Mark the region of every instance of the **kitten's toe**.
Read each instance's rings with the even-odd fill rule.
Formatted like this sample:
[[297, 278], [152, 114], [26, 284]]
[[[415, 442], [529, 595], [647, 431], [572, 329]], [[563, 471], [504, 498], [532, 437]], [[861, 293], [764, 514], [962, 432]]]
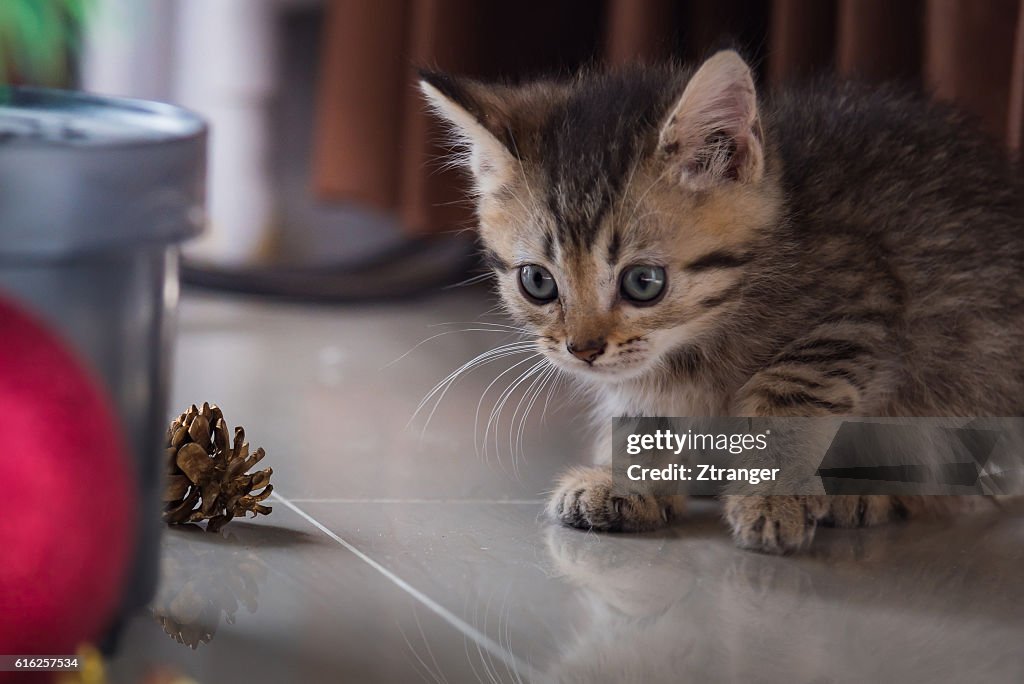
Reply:
[[829, 515], [821, 523], [841, 527], [867, 527], [892, 521], [918, 517], [941, 518], [960, 513], [988, 510], [992, 510], [994, 502], [987, 497], [973, 496], [941, 496], [925, 495], [897, 496], [872, 495], [868, 496], [836, 496], [828, 497], [830, 509]]
[[588, 530], [633, 532], [655, 529], [669, 523], [678, 512], [679, 504], [669, 499], [662, 499], [651, 494], [614, 492], [611, 471], [599, 468], [578, 468], [569, 471], [561, 477], [547, 506], [549, 516], [567, 526]]
[[790, 553], [807, 548], [813, 539], [817, 522], [828, 511], [818, 497], [782, 496], [756, 497], [752, 496], [728, 496], [725, 500], [725, 516], [731, 527], [735, 542], [742, 548], [776, 554]]
[[881, 495], [864, 496], [839, 495], [829, 497], [830, 511], [822, 523], [831, 526], [848, 528], [873, 526], [887, 522], [895, 516], [897, 512], [892, 497]]

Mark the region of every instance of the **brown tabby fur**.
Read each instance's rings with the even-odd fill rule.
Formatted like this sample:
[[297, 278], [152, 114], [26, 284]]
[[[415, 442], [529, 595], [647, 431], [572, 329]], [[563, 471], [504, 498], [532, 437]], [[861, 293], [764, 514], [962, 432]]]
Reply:
[[[605, 426], [614, 415], [891, 416], [1024, 416], [1024, 190], [1018, 170], [957, 111], [888, 89], [824, 83], [759, 99], [748, 67], [735, 52], [721, 52], [694, 71], [673, 66], [633, 68], [511, 88], [424, 72], [422, 87], [437, 111], [453, 123], [474, 176], [482, 240], [508, 313], [536, 333], [539, 347], [555, 365], [577, 377], [594, 397], [595, 418]], [[775, 553], [806, 547], [819, 524], [870, 525], [928, 510], [955, 511], [974, 501], [935, 497], [732, 497], [725, 497], [725, 516], [739, 545]], [[665, 524], [681, 509], [683, 501], [643, 495], [613, 497], [607, 447], [598, 449], [597, 467], [572, 469], [561, 478], [547, 510], [567, 525], [603, 530], [647, 530]], [[634, 306], [618, 293], [622, 269], [637, 264], [663, 266], [668, 274], [665, 296], [653, 306]], [[551, 273], [559, 288], [557, 300], [538, 306], [520, 292], [519, 267], [538, 264]], [[600, 343], [602, 352], [591, 364], [569, 354], [567, 344]]]

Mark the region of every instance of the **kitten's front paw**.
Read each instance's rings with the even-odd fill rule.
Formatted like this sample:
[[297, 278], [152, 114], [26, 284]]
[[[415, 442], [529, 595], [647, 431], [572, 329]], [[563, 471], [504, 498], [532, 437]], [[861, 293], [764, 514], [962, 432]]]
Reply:
[[763, 552], [778, 554], [794, 552], [806, 548], [814, 538], [817, 522], [827, 514], [828, 507], [824, 497], [814, 496], [726, 496], [725, 501], [725, 517], [731, 527], [734, 540], [740, 547]]
[[561, 476], [546, 509], [550, 517], [568, 526], [589, 530], [634, 532], [656, 529], [669, 523], [676, 514], [681, 503], [680, 497], [657, 497], [651, 494], [614, 492], [611, 470], [601, 468], [575, 468]]
[[906, 515], [906, 510], [899, 507], [897, 501], [894, 497], [882, 495], [859, 496], [846, 495], [829, 496], [829, 514], [821, 521], [823, 525], [848, 528], [853, 527], [866, 527], [881, 524], [901, 515]]

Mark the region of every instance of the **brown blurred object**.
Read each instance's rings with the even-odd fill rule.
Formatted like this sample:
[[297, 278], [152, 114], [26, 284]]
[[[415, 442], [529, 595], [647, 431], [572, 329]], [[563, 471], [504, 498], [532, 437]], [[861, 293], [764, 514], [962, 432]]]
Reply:
[[480, 3], [469, 0], [330, 0], [325, 24], [318, 92], [314, 173], [315, 190], [321, 198], [358, 203], [399, 214], [410, 233], [422, 234], [466, 227], [471, 219], [458, 172], [442, 169], [444, 133], [426, 113], [415, 88], [416, 64], [484, 78], [520, 79], [543, 73], [569, 73], [585, 64], [673, 58], [696, 61], [718, 47], [736, 46], [752, 61], [767, 85], [826, 71], [873, 81], [895, 79], [923, 87], [976, 113], [985, 129], [1017, 151], [1024, 131], [1024, 0], [621, 0], [526, 0], [516, 3]]
[[1014, 43], [1013, 69], [1011, 81], [1008, 124], [1008, 143], [1011, 150], [1019, 157], [1024, 141], [1024, 2], [1019, 10]]
[[969, 2], [949, 0], [929, 0], [927, 7], [924, 64], [925, 83], [941, 98], [955, 100], [980, 116], [986, 129], [995, 136], [1009, 139], [1007, 123], [1016, 27], [1021, 5], [1020, 0], [987, 0], [983, 2]]

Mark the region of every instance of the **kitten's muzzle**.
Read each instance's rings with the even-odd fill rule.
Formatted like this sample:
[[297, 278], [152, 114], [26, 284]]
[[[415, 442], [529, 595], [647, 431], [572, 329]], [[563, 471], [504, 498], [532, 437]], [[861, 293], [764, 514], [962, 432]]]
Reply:
[[592, 339], [579, 343], [572, 341], [567, 341], [566, 346], [567, 350], [575, 357], [591, 365], [598, 357], [604, 353], [607, 345], [605, 339]]

